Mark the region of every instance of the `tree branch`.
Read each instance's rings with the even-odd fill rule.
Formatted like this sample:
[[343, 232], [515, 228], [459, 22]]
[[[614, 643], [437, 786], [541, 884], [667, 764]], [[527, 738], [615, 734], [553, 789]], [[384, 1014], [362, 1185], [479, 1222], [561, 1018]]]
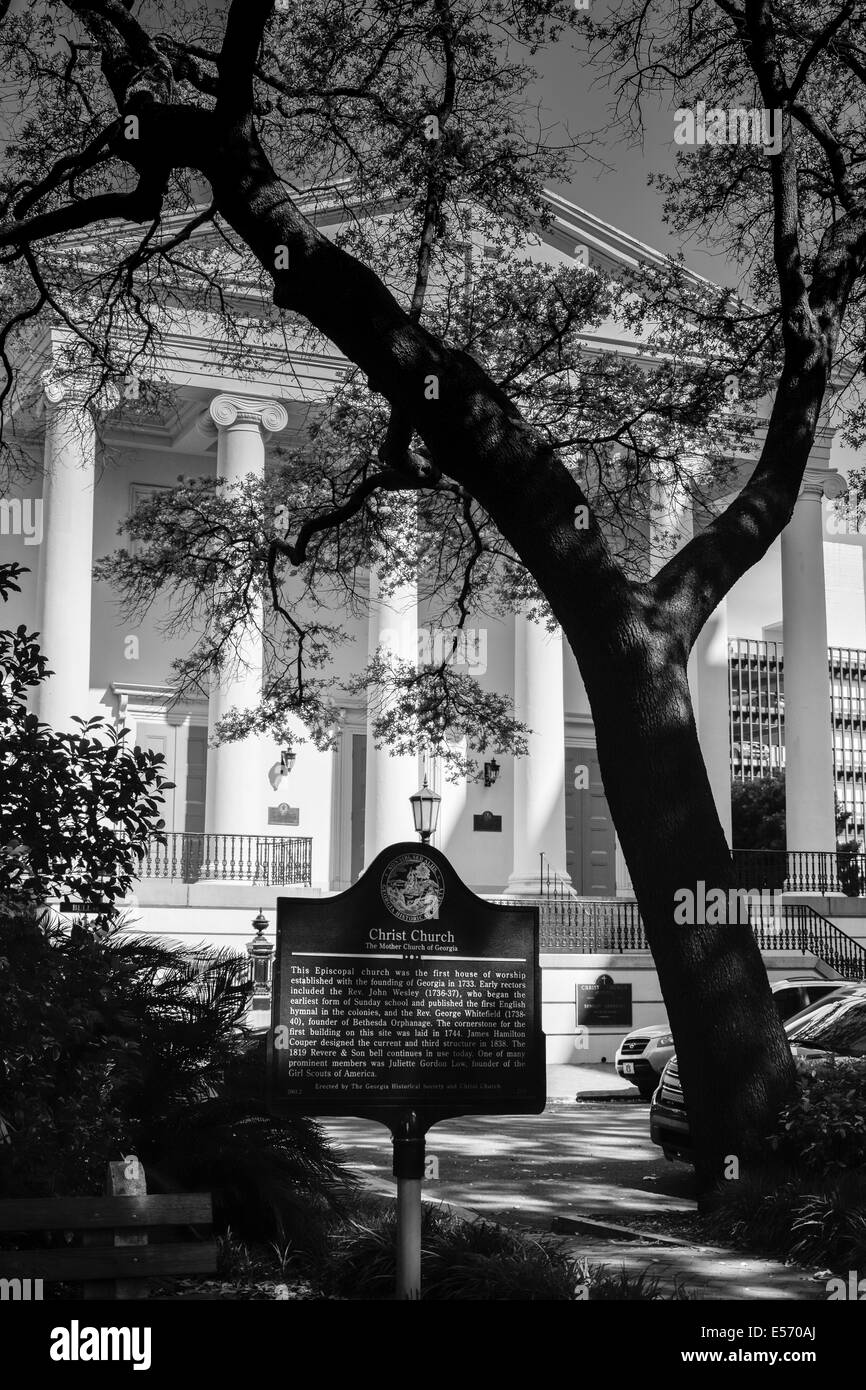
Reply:
[[218, 61], [218, 83], [215, 115], [219, 121], [230, 125], [252, 113], [254, 102], [254, 79], [265, 29], [273, 11], [273, 0], [232, 0], [226, 23], [223, 42]]
[[118, 219], [139, 222], [149, 220], [159, 213], [162, 203], [162, 192], [155, 189], [150, 180], [142, 181], [132, 193], [105, 193], [15, 222], [0, 229], [0, 246], [24, 246], [54, 235], [72, 232], [103, 221]]

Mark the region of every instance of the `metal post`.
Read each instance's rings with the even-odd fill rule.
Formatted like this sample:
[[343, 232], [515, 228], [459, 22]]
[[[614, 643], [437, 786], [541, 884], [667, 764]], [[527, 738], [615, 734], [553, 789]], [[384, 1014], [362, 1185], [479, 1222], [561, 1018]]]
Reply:
[[397, 1252], [395, 1296], [397, 1300], [420, 1300], [421, 1272], [421, 1179], [397, 1178]]
[[396, 1277], [395, 1296], [397, 1300], [420, 1300], [421, 1280], [421, 1187], [425, 1164], [425, 1126], [416, 1112], [410, 1110], [392, 1123], [393, 1155], [393, 1170], [397, 1183]]

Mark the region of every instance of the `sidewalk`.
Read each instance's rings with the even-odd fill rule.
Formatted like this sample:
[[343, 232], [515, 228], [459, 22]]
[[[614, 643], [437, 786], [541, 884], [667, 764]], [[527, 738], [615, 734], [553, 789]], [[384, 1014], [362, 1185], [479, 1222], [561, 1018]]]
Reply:
[[[429, 1135], [427, 1149], [437, 1166], [424, 1186], [423, 1198], [467, 1220], [487, 1219], [538, 1237], [559, 1239], [570, 1256], [607, 1269], [614, 1278], [621, 1271], [657, 1278], [669, 1297], [683, 1287], [691, 1297], [719, 1300], [824, 1300], [825, 1285], [803, 1271], [734, 1251], [690, 1243], [688, 1234], [666, 1237], [646, 1228], [668, 1213], [689, 1231], [696, 1208], [694, 1174], [686, 1164], [666, 1162], [648, 1136], [648, 1105], [630, 1103], [609, 1066], [557, 1066], [550, 1083], [558, 1093], [542, 1115], [464, 1117], [436, 1125]], [[321, 1122], [328, 1136], [342, 1151], [339, 1156], [373, 1189], [393, 1197], [396, 1191], [391, 1172], [391, 1145], [384, 1125], [358, 1119], [336, 1118]], [[621, 1104], [601, 1098], [619, 1093]], [[575, 1093], [586, 1098], [575, 1104]]]
[[591, 1063], [580, 1064], [552, 1063], [547, 1066], [547, 1097], [549, 1102], [575, 1101], [578, 1097], [591, 1097], [596, 1100], [641, 1101], [637, 1088], [628, 1081], [618, 1076], [613, 1064]]

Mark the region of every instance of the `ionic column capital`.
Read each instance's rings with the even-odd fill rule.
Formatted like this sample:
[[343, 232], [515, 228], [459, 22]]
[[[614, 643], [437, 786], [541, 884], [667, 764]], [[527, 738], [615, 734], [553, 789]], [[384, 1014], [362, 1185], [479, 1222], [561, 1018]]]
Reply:
[[237, 425], [256, 425], [265, 435], [272, 435], [285, 429], [288, 423], [288, 412], [282, 403], [274, 399], [249, 397], [233, 393], [222, 393], [214, 397], [198, 424], [205, 433], [212, 433], [221, 429], [229, 429]]
[[806, 468], [798, 496], [798, 502], [802, 500], [820, 502], [823, 498], [836, 499], [844, 493], [847, 487], [847, 482], [835, 469], [825, 468], [809, 464]]
[[76, 409], [87, 409], [95, 413], [104, 414], [116, 408], [120, 404], [121, 392], [117, 385], [110, 382], [100, 384], [83, 376], [58, 376], [49, 369], [43, 373], [41, 378], [44, 402], [55, 407], [66, 405]]

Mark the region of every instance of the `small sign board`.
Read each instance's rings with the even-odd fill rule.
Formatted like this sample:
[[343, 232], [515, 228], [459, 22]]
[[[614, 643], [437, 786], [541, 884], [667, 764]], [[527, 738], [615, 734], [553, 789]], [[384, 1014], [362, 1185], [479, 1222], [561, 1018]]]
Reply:
[[274, 1111], [372, 1116], [390, 1124], [396, 1113], [420, 1112], [426, 1124], [466, 1113], [541, 1113], [546, 1099], [537, 906], [489, 904], [466, 888], [444, 856], [429, 846], [405, 841], [383, 851], [351, 889], [328, 899], [278, 899], [273, 1018], [269, 1041], [270, 1099]]
[[632, 1027], [632, 984], [627, 982], [617, 983], [607, 974], [598, 976], [594, 983], [576, 985], [577, 1024], [589, 1026]]
[[286, 803], [281, 803], [276, 807], [268, 807], [268, 824], [299, 826], [299, 808], [295, 808]]
[[501, 832], [502, 828], [502, 817], [489, 811], [486, 811], [481, 814], [477, 814], [473, 816], [473, 831]]

